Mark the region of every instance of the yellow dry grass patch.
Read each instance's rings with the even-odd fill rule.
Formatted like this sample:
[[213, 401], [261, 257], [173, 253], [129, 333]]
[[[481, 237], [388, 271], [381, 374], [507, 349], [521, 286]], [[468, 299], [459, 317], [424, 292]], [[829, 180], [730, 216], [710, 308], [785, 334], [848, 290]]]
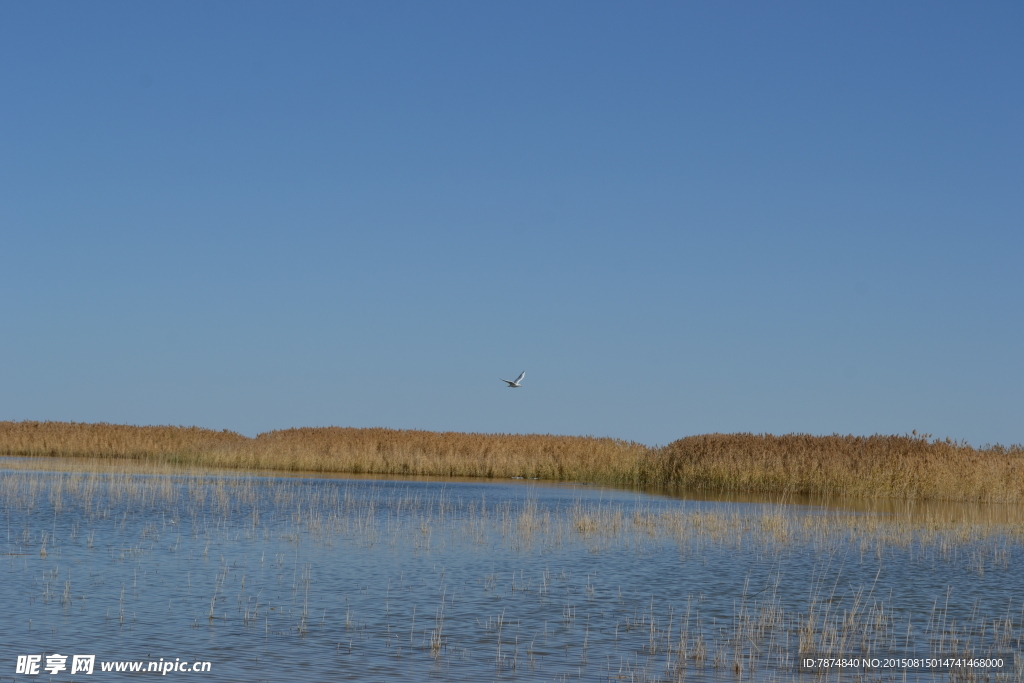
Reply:
[[949, 440], [935, 442], [920, 436], [844, 436], [712, 434], [688, 437], [672, 443], [660, 452], [663, 483], [697, 490], [740, 491], [904, 499], [937, 499], [988, 502], [1019, 502], [1024, 500], [1024, 450], [997, 446], [981, 450]]
[[38, 422], [0, 422], [0, 455], [117, 459], [184, 467], [195, 466], [234, 469], [460, 477], [513, 478], [580, 481], [628, 486], [705, 491], [739, 491], [793, 495], [1014, 503], [1024, 501], [1024, 451], [1018, 447], [977, 449], [952, 441], [933, 441], [921, 436], [845, 436], [714, 434], [686, 437], [661, 448], [608, 438], [543, 435], [487, 434], [331, 427], [278, 430], [249, 438], [233, 432], [187, 427]]

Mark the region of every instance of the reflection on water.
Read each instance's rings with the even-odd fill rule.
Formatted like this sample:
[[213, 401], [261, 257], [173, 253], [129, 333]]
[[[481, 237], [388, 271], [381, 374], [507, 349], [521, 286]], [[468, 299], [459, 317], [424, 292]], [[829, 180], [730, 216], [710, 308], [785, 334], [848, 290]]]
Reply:
[[[306, 680], [638, 680], [823, 678], [794, 668], [806, 656], [872, 657], [1000, 654], [1013, 659], [1021, 651], [1024, 521], [1017, 508], [768, 498], [671, 496], [563, 484], [198, 475], [6, 471], [0, 475], [0, 497], [7, 526], [3, 562], [0, 678], [34, 679], [14, 674], [18, 654], [95, 654], [98, 661], [212, 661], [204, 680], [273, 680], [299, 676]], [[910, 673], [907, 679], [949, 680], [950, 673]], [[996, 678], [1021, 681], [1019, 661]], [[872, 672], [867, 678], [904, 679], [900, 671]], [[94, 673], [114, 681], [131, 675], [101, 671]]]

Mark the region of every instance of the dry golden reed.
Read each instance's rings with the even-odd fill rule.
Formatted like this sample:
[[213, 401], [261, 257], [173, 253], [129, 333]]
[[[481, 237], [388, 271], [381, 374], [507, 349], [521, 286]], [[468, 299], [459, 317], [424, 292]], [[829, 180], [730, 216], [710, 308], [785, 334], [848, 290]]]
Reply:
[[249, 438], [233, 432], [208, 430], [195, 427], [141, 427], [122, 425], [24, 421], [0, 423], [0, 455], [146, 459], [185, 465], [243, 469], [504, 478], [515, 477], [644, 485], [655, 481], [647, 446], [606, 438], [531, 435], [482, 434], [369, 428], [365, 429], [331, 427], [278, 430]]
[[949, 440], [933, 441], [924, 436], [817, 436], [797, 434], [780, 436], [745, 434], [710, 434], [679, 439], [658, 452], [663, 484], [697, 490], [742, 491], [921, 500], [930, 499], [1007, 503], [1024, 501], [1024, 449], [998, 446], [980, 449]]
[[934, 499], [1007, 503], [1024, 501], [1024, 450], [998, 446], [980, 449], [952, 441], [934, 441], [924, 436], [843, 436], [716, 434], [687, 437], [660, 448], [608, 438], [442, 432], [372, 428], [307, 428], [272, 431], [251, 438], [232, 432], [189, 427], [0, 421], [0, 455], [127, 459], [176, 465], [261, 470], [502, 478], [516, 477], [697, 490], [924, 500]]

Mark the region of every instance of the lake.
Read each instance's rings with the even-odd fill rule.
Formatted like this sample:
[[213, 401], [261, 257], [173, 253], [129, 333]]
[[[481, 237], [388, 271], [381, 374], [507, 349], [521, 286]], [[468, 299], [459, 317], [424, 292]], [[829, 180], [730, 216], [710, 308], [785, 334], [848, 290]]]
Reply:
[[[21, 464], [0, 473], [3, 514], [0, 596], [6, 609], [0, 623], [0, 680], [37, 680], [55, 671], [54, 680], [129, 680], [133, 665], [208, 681], [351, 680], [569, 681], [740, 680], [948, 680], [976, 673], [979, 680], [1022, 681], [1024, 515], [1008, 506], [913, 505], [889, 502], [831, 503], [820, 501], [672, 496], [579, 485], [521, 481], [462, 481], [266, 476], [196, 472], [180, 474], [34, 471]], [[93, 655], [94, 673], [72, 672], [75, 655]], [[963, 667], [967, 659], [997, 660], [987, 669]], [[822, 660], [846, 659], [847, 668], [821, 668]]]

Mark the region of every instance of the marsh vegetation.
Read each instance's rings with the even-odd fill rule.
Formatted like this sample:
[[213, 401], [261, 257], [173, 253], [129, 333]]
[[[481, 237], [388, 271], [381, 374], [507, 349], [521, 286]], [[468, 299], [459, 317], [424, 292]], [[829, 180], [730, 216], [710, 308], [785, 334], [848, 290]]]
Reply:
[[[7, 528], [0, 596], [7, 607], [0, 632], [9, 652], [93, 652], [101, 659], [140, 659], [181, 656], [214, 661], [213, 680], [272, 680], [298, 675], [311, 680], [538, 680], [837, 679], [837, 673], [797, 674], [795, 664], [805, 655], [859, 657], [1002, 654], [1014, 663], [990, 680], [1021, 681], [1024, 602], [1019, 570], [1024, 546], [1024, 524], [1018, 508], [1001, 505], [895, 504], [851, 507], [697, 501], [588, 486], [262, 477], [139, 464], [130, 472], [33, 471], [23, 461], [0, 474], [0, 499]], [[949, 672], [916, 672], [906, 679], [949, 680]], [[904, 679], [904, 673], [861, 672], [866, 679]]]
[[996, 446], [980, 449], [949, 440], [932, 440], [926, 436], [842, 436], [715, 434], [686, 437], [661, 448], [607, 438], [530, 435], [447, 433], [408, 430], [340, 428], [336, 427], [278, 430], [249, 438], [233, 432], [187, 427], [141, 427], [122, 425], [45, 422], [0, 422], [0, 455], [116, 459], [246, 470], [497, 478], [512, 478], [582, 482], [683, 491], [740, 491], [796, 495], [843, 496], [921, 500], [930, 499], [994, 502], [1024, 502], [1024, 449]]

